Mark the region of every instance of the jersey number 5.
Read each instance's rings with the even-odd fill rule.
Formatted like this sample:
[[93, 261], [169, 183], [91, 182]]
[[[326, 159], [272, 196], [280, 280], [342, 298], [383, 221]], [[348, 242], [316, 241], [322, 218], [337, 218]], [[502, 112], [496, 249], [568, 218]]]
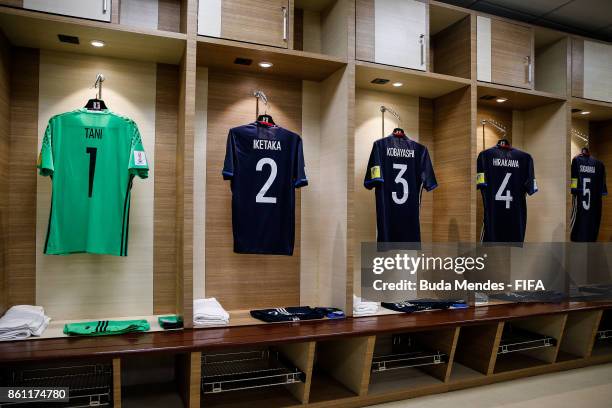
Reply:
[[585, 211], [590, 209], [591, 195], [591, 191], [588, 185], [592, 179], [588, 178], [583, 178], [583, 195], [588, 198], [587, 199], [586, 201], [582, 199], [582, 205]]
[[510, 203], [514, 200], [509, 189], [504, 192], [506, 188], [510, 178], [512, 174], [507, 172], [503, 181], [495, 196], [495, 200], [500, 201], [505, 201], [505, 208], [510, 210]]
[[407, 181], [402, 177], [407, 169], [407, 165], [394, 163], [393, 166], [394, 169], [400, 169], [394, 181], [402, 186], [402, 194], [400, 198], [397, 192], [392, 192], [392, 198], [395, 203], [400, 205], [405, 203], [408, 199], [409, 193], [409, 186]]
[[269, 158], [262, 158], [257, 162], [256, 167], [256, 171], [262, 171], [265, 164], [269, 165], [271, 169], [270, 176], [259, 191], [256, 196], [256, 202], [261, 203], [271, 203], [275, 204], [277, 201], [276, 197], [269, 197], [265, 196], [269, 189], [273, 183], [277, 175], [277, 164], [273, 159]]

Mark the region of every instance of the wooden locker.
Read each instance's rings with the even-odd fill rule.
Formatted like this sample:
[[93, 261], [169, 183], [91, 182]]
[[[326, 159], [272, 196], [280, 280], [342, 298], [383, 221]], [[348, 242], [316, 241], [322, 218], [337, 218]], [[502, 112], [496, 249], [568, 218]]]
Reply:
[[589, 99], [612, 102], [612, 46], [600, 42], [584, 40], [583, 45], [583, 97]]
[[493, 83], [533, 89], [533, 32], [532, 28], [499, 20], [492, 19], [491, 30], [491, 78]]
[[284, 48], [288, 48], [289, 22], [289, 0], [211, 0], [199, 2], [198, 19], [198, 34], [203, 35], [272, 46]]
[[56, 0], [52, 1], [44, 0], [23, 0], [23, 8], [28, 9], [51, 13], [102, 21], [110, 22], [111, 18], [111, 0]]
[[416, 0], [356, 0], [356, 58], [361, 60], [425, 71], [427, 58], [427, 6], [424, 2]]

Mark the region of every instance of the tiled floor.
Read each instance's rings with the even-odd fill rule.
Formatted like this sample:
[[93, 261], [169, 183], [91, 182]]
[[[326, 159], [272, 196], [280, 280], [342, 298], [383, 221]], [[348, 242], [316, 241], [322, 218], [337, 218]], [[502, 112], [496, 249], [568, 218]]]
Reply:
[[612, 408], [612, 364], [604, 365], [533, 377], [442, 394], [378, 405], [374, 407], [381, 408], [495, 408], [499, 407], [510, 408]]

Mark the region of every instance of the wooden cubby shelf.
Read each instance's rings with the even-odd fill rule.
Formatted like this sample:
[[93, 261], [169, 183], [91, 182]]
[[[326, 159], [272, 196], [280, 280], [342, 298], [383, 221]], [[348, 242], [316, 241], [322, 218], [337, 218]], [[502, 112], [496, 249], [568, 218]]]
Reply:
[[[474, 184], [478, 152], [495, 145], [501, 134], [482, 121], [500, 124], [512, 145], [533, 155], [540, 193], [528, 199], [527, 243], [568, 242], [571, 227], [570, 162], [588, 139], [592, 154], [612, 169], [612, 80], [595, 64], [610, 44], [429, 0], [376, 1], [372, 0], [107, 0], [99, 10], [80, 8], [75, 17], [25, 9], [23, 0], [0, 0], [0, 315], [15, 304], [40, 304], [53, 320], [42, 337], [0, 343], [0, 386], [28, 384], [27, 370], [44, 379], [43, 385], [72, 378], [92, 383], [96, 395], [84, 395], [73, 385], [74, 395], [119, 408], [122, 404], [173, 407], [355, 407], [467, 388], [534, 375], [612, 362], [612, 303], [607, 301], [518, 304], [499, 302], [478, 307], [407, 314], [383, 310], [375, 316], [352, 318], [353, 296], [361, 294], [361, 243], [376, 241], [375, 196], [362, 185], [373, 142], [400, 124], [408, 137], [428, 147], [439, 188], [422, 195], [420, 211], [421, 238], [424, 243], [477, 243], [482, 221], [482, 200]], [[133, 183], [129, 257], [119, 258], [78, 254], [60, 258], [42, 255], [52, 190], [50, 180], [36, 175], [35, 164], [49, 117], [83, 106], [96, 93], [91, 87], [98, 73], [105, 74], [104, 99], [110, 109], [137, 122], [150, 167], [149, 179]], [[295, 245], [292, 257], [233, 253], [231, 185], [221, 177], [229, 129], [255, 121], [257, 110], [271, 114], [277, 124], [301, 135], [309, 185], [295, 193]], [[144, 318], [151, 324], [150, 332], [98, 337], [68, 337], [61, 332], [66, 322], [99, 320]], [[266, 324], [250, 316], [249, 310], [302, 305], [344, 309], [347, 319]], [[214, 296], [231, 315], [227, 326], [193, 329], [193, 300]], [[599, 242], [612, 242], [612, 206], [604, 202]], [[171, 314], [183, 317], [185, 329], [162, 331], [157, 318]], [[593, 253], [587, 263], [588, 270], [609, 275], [608, 257]], [[511, 266], [528, 276], [532, 267], [515, 256]], [[398, 113], [402, 120], [380, 114], [382, 105]], [[269, 104], [256, 103], [255, 90], [264, 91]], [[78, 44], [61, 42], [58, 35], [78, 37]], [[106, 46], [94, 49], [91, 40], [102, 40]]]

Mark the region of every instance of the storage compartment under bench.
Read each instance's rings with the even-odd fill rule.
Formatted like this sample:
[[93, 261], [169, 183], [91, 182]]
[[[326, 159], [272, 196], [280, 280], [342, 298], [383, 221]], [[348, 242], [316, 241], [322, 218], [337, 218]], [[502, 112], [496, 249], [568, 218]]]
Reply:
[[21, 365], [3, 369], [0, 375], [0, 387], [13, 387], [19, 389], [30, 387], [37, 388], [68, 388], [68, 401], [63, 402], [35, 401], [30, 401], [14, 403], [0, 403], [1, 408], [18, 408], [25, 407], [29, 408], [50, 406], [57, 407], [83, 407], [96, 406], [109, 407], [113, 406], [113, 367], [112, 362], [64, 362], [45, 365]]

